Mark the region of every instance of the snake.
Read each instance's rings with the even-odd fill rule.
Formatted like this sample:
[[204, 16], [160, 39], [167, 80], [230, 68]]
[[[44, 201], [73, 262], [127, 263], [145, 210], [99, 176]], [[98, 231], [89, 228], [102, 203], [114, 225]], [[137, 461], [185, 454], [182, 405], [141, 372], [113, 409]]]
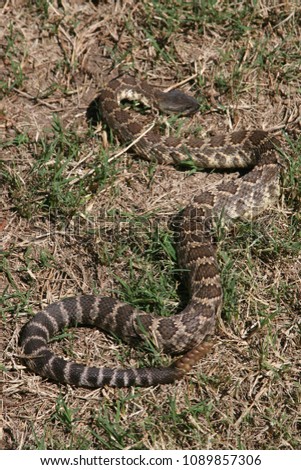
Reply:
[[[166, 92], [130, 75], [122, 75], [111, 79], [101, 89], [96, 101], [103, 120], [117, 135], [123, 143], [131, 142], [135, 154], [150, 161], [180, 166], [192, 160], [197, 169], [239, 170], [239, 177], [230, 180], [222, 179], [214, 186], [202, 188], [186, 207], [179, 212], [176, 245], [178, 263], [185, 282], [188, 294], [187, 304], [179, 313], [165, 317], [145, 312], [115, 298], [95, 295], [82, 295], [63, 299], [51, 304], [30, 319], [21, 330], [20, 344], [25, 365], [34, 373], [56, 382], [89, 388], [138, 386], [145, 387], [172, 383], [183, 378], [213, 346], [217, 317], [222, 313], [223, 295], [217, 256], [216, 226], [221, 223], [228, 228], [238, 219], [253, 219], [277, 200], [280, 189], [280, 164], [278, 160], [279, 141], [268, 132], [260, 129], [250, 130], [239, 130], [223, 134], [214, 134], [203, 137], [192, 135], [187, 137], [173, 136], [164, 136], [157, 126], [147, 127], [144, 121], [127, 101], [137, 101], [152, 111], [190, 116], [198, 112], [199, 104], [195, 98], [176, 88]], [[96, 327], [110, 334], [116, 335], [133, 346], [150, 340], [162, 354], [174, 355], [175, 359], [166, 367], [119, 368], [99, 367], [73, 362], [55, 354], [49, 345], [49, 341], [63, 329], [80, 326]]]

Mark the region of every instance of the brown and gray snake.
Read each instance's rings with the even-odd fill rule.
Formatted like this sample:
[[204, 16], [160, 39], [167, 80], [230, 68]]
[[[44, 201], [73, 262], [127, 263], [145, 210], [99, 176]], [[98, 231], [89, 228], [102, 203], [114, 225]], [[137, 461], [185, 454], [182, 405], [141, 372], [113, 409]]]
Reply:
[[[216, 244], [214, 238], [214, 225], [221, 220], [229, 226], [237, 218], [252, 219], [278, 199], [280, 166], [275, 148], [279, 146], [278, 141], [263, 130], [239, 131], [228, 134], [202, 138], [192, 136], [185, 140], [177, 137], [164, 137], [154, 128], [142, 135], [145, 128], [135, 112], [121, 107], [122, 100], [136, 100], [166, 112], [176, 112], [186, 116], [198, 110], [198, 101], [176, 89], [166, 93], [130, 76], [124, 76], [111, 80], [101, 91], [98, 102], [104, 120], [119, 136], [123, 142], [137, 140], [133, 147], [136, 154], [150, 160], [177, 165], [191, 159], [198, 168], [239, 169], [242, 173], [239, 178], [228, 181], [221, 181], [212, 188], [202, 190], [181, 213], [177, 250], [179, 267], [186, 271], [189, 303], [178, 315], [161, 318], [138, 310], [114, 298], [88, 295], [64, 299], [49, 306], [34, 316], [22, 329], [20, 342], [26, 366], [37, 374], [62, 383], [94, 388], [106, 386], [125, 387], [135, 385], [144, 387], [170, 383], [183, 377], [207, 350], [215, 328], [216, 318], [222, 307], [222, 289], [216, 257]], [[168, 367], [133, 369], [117, 369], [92, 367], [67, 361], [53, 353], [46, 343], [64, 327], [82, 326], [98, 327], [105, 331], [115, 334], [131, 344], [150, 338], [163, 353], [184, 354]]]

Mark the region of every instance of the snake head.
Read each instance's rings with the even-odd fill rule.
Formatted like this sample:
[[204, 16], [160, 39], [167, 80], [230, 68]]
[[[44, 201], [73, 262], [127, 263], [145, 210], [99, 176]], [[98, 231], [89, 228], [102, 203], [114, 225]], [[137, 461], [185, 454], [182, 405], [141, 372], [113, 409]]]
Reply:
[[168, 92], [161, 92], [159, 96], [157, 96], [158, 101], [158, 105], [161, 111], [165, 113], [177, 113], [183, 115], [191, 115], [196, 113], [199, 109], [199, 104], [196, 99], [188, 95], [177, 89], [175, 89]]

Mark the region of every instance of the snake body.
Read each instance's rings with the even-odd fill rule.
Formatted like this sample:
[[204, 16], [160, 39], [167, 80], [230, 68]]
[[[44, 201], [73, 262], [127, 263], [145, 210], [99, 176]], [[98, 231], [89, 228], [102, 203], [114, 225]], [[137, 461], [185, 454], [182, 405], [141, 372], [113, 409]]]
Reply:
[[[187, 271], [187, 287], [189, 291], [189, 302], [182, 312], [174, 316], [161, 318], [138, 310], [113, 298], [87, 295], [65, 299], [50, 305], [31, 319], [22, 330], [21, 341], [25, 363], [35, 373], [62, 383], [95, 388], [104, 386], [127, 387], [132, 385], [147, 386], [173, 382], [183, 377], [207, 350], [210, 344], [208, 340], [213, 335], [217, 316], [222, 308], [222, 292], [213, 233], [214, 224], [221, 219], [228, 225], [240, 217], [249, 219], [255, 217], [277, 199], [279, 192], [279, 166], [275, 149], [278, 144], [276, 140], [263, 130], [241, 131], [204, 138], [191, 137], [185, 140], [175, 137], [163, 137], [154, 128], [144, 133], [145, 126], [133, 111], [121, 107], [122, 100], [135, 99], [168, 112], [176, 111], [188, 115], [196, 112], [198, 106], [194, 99], [177, 90], [166, 94], [142, 81], [138, 81], [128, 75], [111, 80], [100, 92], [99, 105], [104, 119], [123, 141], [136, 141], [134, 149], [137, 154], [149, 159], [154, 159], [161, 163], [178, 164], [190, 158], [199, 168], [243, 169], [243, 175], [235, 180], [220, 182], [212, 188], [202, 190], [180, 214], [179, 235], [177, 246], [179, 267]], [[115, 334], [131, 344], [150, 338], [163, 353], [184, 354], [167, 368], [117, 369], [92, 367], [67, 361], [53, 353], [46, 343], [63, 328], [82, 325], [94, 326]]]

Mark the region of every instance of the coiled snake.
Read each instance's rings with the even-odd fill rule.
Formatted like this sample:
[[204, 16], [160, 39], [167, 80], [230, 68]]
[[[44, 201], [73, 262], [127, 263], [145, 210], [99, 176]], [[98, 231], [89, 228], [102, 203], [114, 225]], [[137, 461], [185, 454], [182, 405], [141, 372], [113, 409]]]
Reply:
[[[182, 212], [177, 249], [179, 266], [188, 271], [187, 281], [190, 299], [185, 309], [180, 313], [171, 317], [160, 318], [136, 309], [113, 298], [88, 295], [65, 299], [50, 305], [31, 319], [22, 330], [21, 343], [26, 365], [35, 373], [62, 383], [95, 388], [104, 386], [127, 387], [132, 385], [147, 386], [172, 382], [186, 374], [207, 350], [207, 337], [213, 334], [217, 315], [222, 307], [222, 292], [212, 232], [215, 221], [221, 218], [228, 224], [239, 217], [252, 218], [266, 208], [279, 196], [279, 166], [275, 149], [277, 141], [262, 130], [240, 131], [225, 135], [217, 135], [203, 139], [192, 136], [184, 141], [175, 137], [163, 137], [153, 129], [141, 136], [145, 128], [134, 112], [121, 108], [121, 101], [125, 99], [137, 99], [143, 103], [150, 104], [168, 112], [174, 111], [187, 115], [196, 112], [198, 108], [197, 101], [177, 90], [165, 93], [129, 76], [112, 79], [100, 92], [99, 103], [103, 117], [111, 128], [117, 132], [123, 141], [137, 140], [133, 148], [138, 155], [164, 163], [178, 164], [191, 158], [199, 168], [243, 169], [243, 175], [235, 180], [219, 182], [214, 188], [202, 190]], [[164, 353], [185, 354], [168, 367], [133, 369], [116, 369], [92, 367], [67, 361], [55, 355], [46, 344], [60, 329], [80, 325], [95, 326], [119, 336], [126, 341], [134, 344], [148, 336]]]

